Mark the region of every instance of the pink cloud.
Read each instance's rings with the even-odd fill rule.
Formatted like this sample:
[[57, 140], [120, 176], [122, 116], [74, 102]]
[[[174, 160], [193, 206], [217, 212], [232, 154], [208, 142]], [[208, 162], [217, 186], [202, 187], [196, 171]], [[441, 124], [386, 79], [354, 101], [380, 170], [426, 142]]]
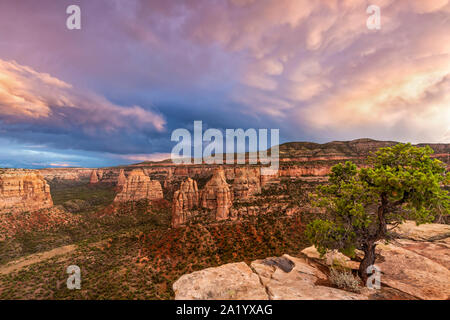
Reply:
[[87, 132], [93, 129], [97, 130], [114, 131], [124, 129], [145, 128], [160, 131], [164, 130], [165, 120], [161, 115], [137, 106], [123, 107], [112, 103], [103, 97], [95, 93], [76, 89], [71, 85], [48, 74], [38, 72], [26, 66], [21, 65], [14, 61], [5, 61], [0, 59], [0, 118], [9, 123], [16, 123], [44, 119], [48, 122], [53, 121], [57, 124], [62, 120], [70, 122], [80, 126]]

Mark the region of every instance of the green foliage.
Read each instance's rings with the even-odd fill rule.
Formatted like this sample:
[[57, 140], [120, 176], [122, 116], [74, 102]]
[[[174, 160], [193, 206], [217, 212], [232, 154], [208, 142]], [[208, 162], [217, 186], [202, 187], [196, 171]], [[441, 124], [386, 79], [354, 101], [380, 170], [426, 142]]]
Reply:
[[309, 224], [306, 231], [307, 237], [318, 249], [322, 253], [329, 249], [337, 249], [346, 254], [351, 254], [356, 249], [365, 249], [375, 242], [388, 237], [386, 224], [398, 225], [406, 219], [414, 219], [418, 224], [433, 222], [437, 216], [449, 215], [450, 209], [448, 192], [442, 188], [449, 184], [449, 175], [445, 173], [445, 168], [441, 161], [429, 157], [433, 152], [431, 148], [427, 147], [422, 148], [414, 147], [409, 144], [399, 144], [392, 147], [382, 148], [369, 158], [369, 167], [359, 169], [351, 162], [336, 165], [332, 168], [329, 180], [329, 184], [317, 187], [317, 192], [313, 197], [313, 204], [318, 207], [323, 208], [326, 212], [328, 219], [316, 220]]

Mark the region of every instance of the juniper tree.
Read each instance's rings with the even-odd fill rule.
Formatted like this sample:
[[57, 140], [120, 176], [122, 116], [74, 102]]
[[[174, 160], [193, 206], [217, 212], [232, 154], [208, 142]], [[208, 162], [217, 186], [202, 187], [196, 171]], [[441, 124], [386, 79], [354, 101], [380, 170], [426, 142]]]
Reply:
[[440, 161], [429, 156], [434, 152], [429, 146], [421, 148], [405, 144], [399, 144], [392, 147], [381, 148], [374, 154], [368, 158], [368, 167], [359, 169], [351, 161], [333, 166], [329, 179], [329, 184], [317, 187], [313, 203], [317, 206], [325, 209], [327, 219], [321, 219], [315, 220], [308, 225], [306, 232], [308, 238], [315, 246], [322, 255], [328, 250], [336, 249], [345, 254], [350, 256], [354, 255], [355, 249], [363, 250], [364, 255], [359, 268], [359, 275], [364, 281], [368, 278], [366, 273], [367, 267], [375, 263], [375, 250], [377, 241], [389, 238], [389, 231], [408, 219], [415, 220], [417, 224], [433, 222], [438, 215], [448, 215], [450, 211], [450, 197], [442, 186], [449, 185], [450, 175], [446, 173], [444, 164]]

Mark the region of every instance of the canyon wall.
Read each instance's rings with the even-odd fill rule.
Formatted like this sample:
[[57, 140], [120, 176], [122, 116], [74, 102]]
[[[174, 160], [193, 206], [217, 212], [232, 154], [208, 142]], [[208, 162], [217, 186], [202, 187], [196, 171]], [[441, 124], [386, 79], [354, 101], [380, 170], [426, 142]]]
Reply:
[[57, 180], [80, 181], [84, 180], [88, 180], [91, 174], [92, 169], [84, 168], [48, 168], [46, 169], [39, 169], [43, 177], [48, 181]]
[[53, 203], [50, 192], [50, 188], [40, 172], [36, 170], [16, 169], [0, 169], [0, 212], [18, 212], [35, 211], [46, 208], [52, 207]]

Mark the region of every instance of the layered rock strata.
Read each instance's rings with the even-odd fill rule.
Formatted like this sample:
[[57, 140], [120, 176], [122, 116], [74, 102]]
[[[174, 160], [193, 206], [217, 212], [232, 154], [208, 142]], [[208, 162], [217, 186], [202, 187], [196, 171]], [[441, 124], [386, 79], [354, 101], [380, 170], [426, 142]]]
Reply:
[[15, 169], [0, 169], [0, 212], [4, 212], [8, 211], [13, 212], [17, 212], [34, 211], [46, 208], [52, 207], [53, 203], [50, 192], [50, 188], [39, 171], [35, 170]]
[[119, 176], [118, 175], [116, 186], [119, 187], [123, 187], [126, 183], [127, 180], [124, 172], [124, 169], [120, 169]]
[[172, 226], [175, 227], [185, 223], [188, 219], [191, 213], [191, 210], [199, 205], [199, 198], [200, 194], [198, 190], [197, 183], [194, 179], [188, 178], [181, 185], [179, 190], [174, 193], [172, 211]]
[[235, 176], [232, 187], [234, 194], [234, 199], [247, 199], [251, 196], [261, 192], [260, 168], [235, 168]]
[[159, 181], [152, 180], [140, 169], [134, 169], [129, 174], [125, 184], [123, 185], [122, 189], [116, 196], [114, 200], [116, 202], [135, 201], [139, 200], [144, 199], [154, 200], [163, 198], [163, 193], [161, 185]]
[[95, 184], [99, 182], [97, 170], [93, 169], [91, 174], [89, 182], [91, 184]]
[[214, 172], [213, 176], [206, 184], [201, 194], [201, 206], [204, 208], [210, 209], [214, 211], [216, 220], [223, 220], [228, 219], [229, 215], [230, 209], [233, 203], [233, 196], [229, 185], [226, 181], [224, 170], [221, 168], [217, 168]]

